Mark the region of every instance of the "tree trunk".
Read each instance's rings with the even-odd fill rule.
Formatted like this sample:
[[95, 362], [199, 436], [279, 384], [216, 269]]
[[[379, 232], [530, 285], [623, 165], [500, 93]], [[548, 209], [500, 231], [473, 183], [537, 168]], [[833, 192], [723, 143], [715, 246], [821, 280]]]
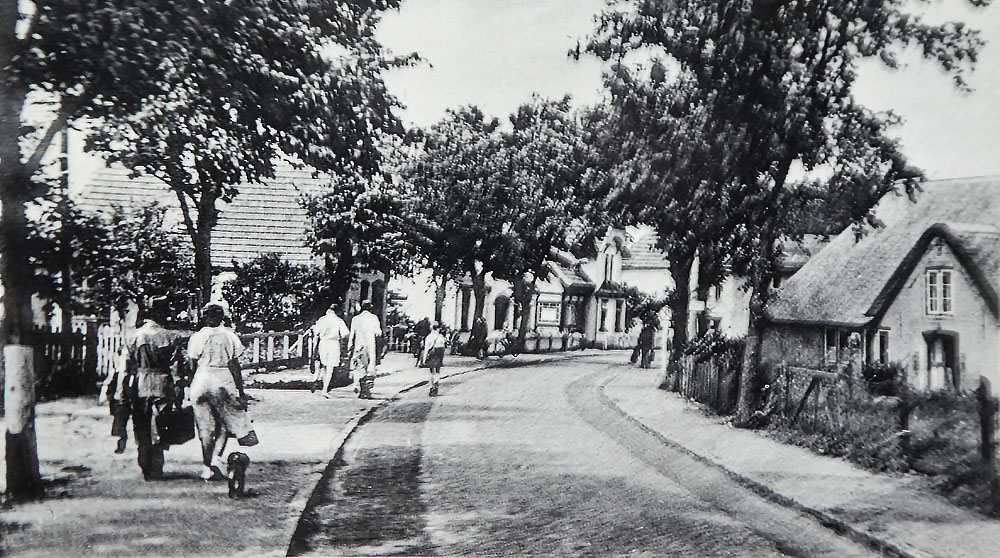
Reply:
[[[754, 386], [756, 382], [756, 376], [761, 364], [761, 352], [766, 321], [764, 315], [768, 300], [772, 273], [770, 265], [755, 264], [751, 279], [751, 294], [749, 306], [750, 316], [749, 333], [747, 337], [740, 377], [735, 424], [744, 425], [749, 423], [756, 405]], [[774, 238], [768, 238], [762, 244], [757, 255], [759, 262], [766, 261], [760, 258], [770, 258], [774, 247]]]
[[689, 316], [690, 290], [690, 276], [693, 264], [693, 256], [672, 262], [670, 271], [674, 281], [674, 288], [667, 298], [667, 304], [671, 311], [670, 322], [672, 333], [671, 346], [666, 376], [659, 387], [666, 390], [677, 391], [680, 387], [680, 372], [683, 353], [688, 340], [688, 333], [687, 329]]
[[446, 296], [447, 280], [445, 276], [435, 276], [435, 296], [434, 317], [434, 321], [439, 323], [442, 321], [443, 313], [443, 307]]
[[514, 299], [519, 308], [519, 312], [521, 317], [518, 328], [517, 341], [520, 348], [524, 348], [524, 343], [530, 325], [529, 321], [531, 304], [534, 293], [534, 280], [530, 283], [525, 280], [522, 274], [514, 278]]
[[71, 219], [69, 197], [69, 174], [68, 159], [69, 155], [68, 130], [64, 130], [62, 135], [61, 174], [60, 221], [59, 247], [62, 266], [60, 273], [60, 286], [58, 303], [60, 307], [61, 325], [61, 359], [64, 363], [69, 361], [71, 348], [72, 320], [72, 312], [71, 308], [74, 288], [72, 272], [72, 265], [76, 255], [73, 246], [73, 240], [70, 228]]
[[353, 260], [352, 247], [349, 240], [341, 237], [336, 240], [336, 262], [329, 255], [326, 260], [327, 270], [330, 276], [331, 293], [334, 300], [339, 300], [344, 306], [344, 315], [349, 317], [353, 309], [347, 307], [347, 296], [353, 282]]
[[213, 272], [211, 259], [212, 249], [212, 232], [218, 220], [218, 211], [215, 206], [217, 196], [206, 190], [198, 200], [198, 212], [196, 230], [193, 240], [195, 269], [198, 287], [199, 307], [211, 301]]
[[15, 32], [15, 27], [19, 18], [18, 2], [8, 1], [0, 4], [0, 80], [5, 85], [0, 88], [0, 216], [0, 278], [3, 288], [4, 319], [3, 328], [4, 385], [6, 436], [6, 492], [13, 500], [40, 496], [42, 486], [39, 472], [34, 424], [34, 375], [30, 334], [33, 326], [31, 303], [31, 275], [25, 243], [28, 236], [24, 204], [30, 197], [31, 183], [29, 173], [22, 163], [19, 139], [21, 135], [20, 116], [28, 89], [9, 73], [13, 59], [21, 48]]
[[474, 320], [484, 316], [487, 292], [486, 279], [486, 271], [477, 271], [473, 268], [471, 271], [473, 286], [473, 292], [475, 301], [474, 308]]

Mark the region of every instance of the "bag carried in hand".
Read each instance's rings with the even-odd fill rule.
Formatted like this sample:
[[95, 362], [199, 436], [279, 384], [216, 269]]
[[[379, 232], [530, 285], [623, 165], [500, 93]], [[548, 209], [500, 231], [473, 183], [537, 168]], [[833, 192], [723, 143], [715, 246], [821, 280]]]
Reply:
[[159, 413], [156, 418], [156, 427], [161, 443], [167, 445], [180, 445], [194, 438], [195, 434], [195, 423], [193, 407], [189, 406], [179, 407], [171, 406]]

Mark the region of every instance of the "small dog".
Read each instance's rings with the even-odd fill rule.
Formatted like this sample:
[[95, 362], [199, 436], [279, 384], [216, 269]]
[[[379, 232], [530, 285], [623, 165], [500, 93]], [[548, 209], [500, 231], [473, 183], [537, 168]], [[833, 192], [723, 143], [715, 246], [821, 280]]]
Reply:
[[245, 454], [241, 452], [233, 452], [228, 456], [227, 463], [227, 472], [229, 492], [229, 498], [238, 499], [244, 496], [246, 492], [246, 472], [250, 463], [250, 458]]

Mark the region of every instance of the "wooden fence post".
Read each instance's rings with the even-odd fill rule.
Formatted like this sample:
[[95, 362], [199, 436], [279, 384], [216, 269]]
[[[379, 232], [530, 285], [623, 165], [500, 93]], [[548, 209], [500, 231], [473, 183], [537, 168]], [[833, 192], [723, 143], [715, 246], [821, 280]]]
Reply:
[[910, 416], [913, 410], [913, 405], [907, 385], [900, 390], [899, 414], [900, 434], [900, 447], [904, 460], [907, 471], [911, 469], [911, 453], [910, 448], [912, 435], [910, 429]]
[[998, 461], [997, 450], [998, 446], [997, 433], [997, 401], [993, 396], [989, 380], [981, 375], [979, 387], [976, 391], [980, 416], [981, 434], [981, 452], [985, 468], [989, 477], [992, 513], [993, 517], [1000, 517], [1000, 471], [998, 471]]

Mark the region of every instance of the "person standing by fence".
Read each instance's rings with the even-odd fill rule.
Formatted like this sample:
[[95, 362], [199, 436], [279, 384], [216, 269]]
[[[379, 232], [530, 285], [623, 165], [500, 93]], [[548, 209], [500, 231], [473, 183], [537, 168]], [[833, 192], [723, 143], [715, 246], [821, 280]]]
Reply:
[[340, 365], [341, 357], [341, 339], [350, 335], [346, 324], [336, 312], [336, 305], [332, 304], [323, 317], [318, 320], [313, 329], [318, 339], [318, 352], [322, 374], [322, 396], [330, 398], [329, 391], [331, 382], [335, 369]]
[[430, 370], [430, 383], [429, 396], [438, 396], [438, 383], [446, 346], [446, 340], [440, 331], [440, 324], [436, 322], [431, 327], [431, 331], [425, 339], [424, 344], [425, 357], [426, 363]]
[[383, 334], [379, 319], [371, 312], [372, 308], [371, 302], [365, 301], [361, 307], [362, 311], [352, 319], [350, 330], [349, 345], [351, 349], [351, 368], [357, 383], [357, 390], [361, 399], [372, 399], [371, 391], [373, 387], [376, 364], [377, 339]]

